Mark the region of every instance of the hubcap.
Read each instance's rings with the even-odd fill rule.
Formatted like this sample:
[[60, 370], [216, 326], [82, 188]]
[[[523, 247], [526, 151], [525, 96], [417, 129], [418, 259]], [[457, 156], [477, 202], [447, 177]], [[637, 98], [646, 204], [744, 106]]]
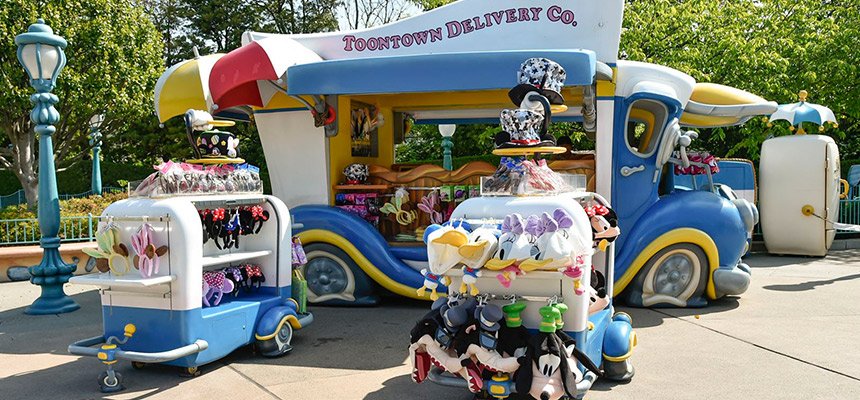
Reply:
[[690, 283], [693, 272], [693, 262], [686, 254], [673, 254], [664, 260], [664, 261], [659, 267], [654, 277], [654, 288], [656, 293], [664, 294], [676, 297], [683, 293]]
[[308, 284], [308, 288], [315, 294], [319, 296], [342, 292], [346, 289], [348, 282], [347, 274], [343, 267], [336, 261], [327, 257], [318, 257], [309, 261], [305, 270], [305, 274]]

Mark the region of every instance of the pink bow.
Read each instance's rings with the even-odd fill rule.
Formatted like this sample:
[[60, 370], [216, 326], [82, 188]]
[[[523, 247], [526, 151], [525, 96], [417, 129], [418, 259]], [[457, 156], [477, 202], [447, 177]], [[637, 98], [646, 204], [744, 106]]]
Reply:
[[596, 216], [606, 216], [609, 212], [608, 208], [604, 206], [599, 204], [592, 205], [594, 206], [584, 208], [590, 219]]
[[260, 267], [258, 266], [247, 265], [246, 264], [245, 269], [249, 277], [258, 276], [262, 277], [262, 273]]

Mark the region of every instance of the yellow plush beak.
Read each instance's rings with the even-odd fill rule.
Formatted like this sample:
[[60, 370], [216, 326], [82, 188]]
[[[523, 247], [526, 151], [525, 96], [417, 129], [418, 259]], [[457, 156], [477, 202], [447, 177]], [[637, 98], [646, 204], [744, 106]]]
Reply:
[[601, 251], [606, 251], [607, 247], [609, 246], [609, 242], [605, 239], [604, 239], [600, 241], [598, 245], [598, 249]]
[[468, 241], [467, 236], [462, 232], [456, 230], [452, 230], [443, 234], [439, 237], [431, 241], [436, 244], [444, 244], [453, 246], [458, 247], [465, 245]]
[[553, 259], [544, 260], [528, 259], [521, 263], [519, 267], [522, 271], [529, 272], [540, 269], [549, 264], [553, 262]]
[[504, 269], [514, 264], [517, 261], [513, 259], [503, 260], [496, 258], [490, 260], [486, 263], [485, 268], [496, 271]]
[[459, 247], [459, 254], [463, 257], [468, 259], [475, 258], [489, 243], [488, 241], [484, 240], [479, 242], [469, 243], [465, 244]]

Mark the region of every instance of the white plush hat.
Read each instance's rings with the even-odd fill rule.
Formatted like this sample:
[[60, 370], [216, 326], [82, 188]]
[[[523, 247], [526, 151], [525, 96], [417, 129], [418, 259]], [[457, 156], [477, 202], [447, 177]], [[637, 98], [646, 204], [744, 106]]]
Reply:
[[498, 230], [485, 227], [479, 227], [469, 234], [467, 243], [459, 248], [459, 252], [462, 258], [462, 263], [471, 268], [481, 268], [498, 249], [498, 236], [500, 233]]
[[434, 225], [426, 227], [424, 238], [427, 245], [429, 270], [434, 274], [442, 275], [461, 262], [462, 258], [459, 253], [459, 248], [468, 242], [467, 232], [461, 228], [456, 228], [449, 226]]
[[493, 259], [489, 260], [486, 264], [486, 268], [493, 270], [501, 270], [520, 261], [525, 260], [533, 256], [532, 251], [536, 238], [525, 230], [524, 221], [520, 214], [515, 213], [506, 217], [502, 227], [502, 234], [499, 240], [499, 246]]

